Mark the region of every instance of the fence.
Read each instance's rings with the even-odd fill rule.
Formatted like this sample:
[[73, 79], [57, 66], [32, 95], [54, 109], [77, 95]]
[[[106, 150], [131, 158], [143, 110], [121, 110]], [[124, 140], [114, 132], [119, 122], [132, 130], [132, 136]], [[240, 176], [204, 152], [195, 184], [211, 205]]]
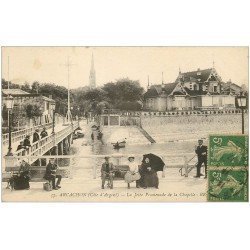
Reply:
[[38, 141], [33, 144], [27, 149], [22, 149], [18, 151], [16, 151], [14, 157], [9, 157], [5, 156], [6, 161], [5, 162], [6, 166], [11, 166], [16, 164], [16, 157], [26, 157], [32, 160], [30, 163], [34, 162], [35, 161], [42, 155], [55, 146], [74, 131], [76, 129], [80, 126], [78, 122], [74, 122], [73, 124], [66, 127], [62, 130], [54, 134], [52, 134]]
[[[48, 123], [46, 124], [40, 125], [24, 129], [17, 131], [11, 133], [12, 137], [12, 143], [14, 143], [25, 139], [26, 135], [32, 135], [35, 131], [35, 129], [38, 129], [44, 127], [47, 129], [50, 129], [52, 127], [52, 123]], [[2, 142], [3, 146], [7, 145], [9, 141], [9, 134], [7, 133], [2, 135]]]

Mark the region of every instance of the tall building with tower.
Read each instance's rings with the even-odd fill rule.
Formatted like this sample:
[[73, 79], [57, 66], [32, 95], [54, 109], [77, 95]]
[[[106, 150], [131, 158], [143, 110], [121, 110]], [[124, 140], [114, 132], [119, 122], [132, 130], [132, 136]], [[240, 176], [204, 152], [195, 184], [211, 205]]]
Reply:
[[92, 89], [96, 88], [96, 75], [94, 65], [94, 57], [92, 52], [91, 66], [89, 78], [89, 85], [90, 89]]

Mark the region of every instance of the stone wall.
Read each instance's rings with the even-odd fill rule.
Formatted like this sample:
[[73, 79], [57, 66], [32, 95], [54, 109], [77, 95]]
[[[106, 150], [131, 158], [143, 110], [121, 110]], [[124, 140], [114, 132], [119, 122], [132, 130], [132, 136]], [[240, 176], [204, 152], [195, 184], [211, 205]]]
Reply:
[[[207, 138], [209, 134], [225, 133], [236, 134], [241, 134], [241, 113], [236, 114], [227, 114], [193, 115], [171, 116], [142, 116], [141, 121], [142, 126], [157, 142], [161, 142], [179, 140], [187, 140], [201, 138]], [[245, 114], [245, 133], [248, 133], [248, 114]]]

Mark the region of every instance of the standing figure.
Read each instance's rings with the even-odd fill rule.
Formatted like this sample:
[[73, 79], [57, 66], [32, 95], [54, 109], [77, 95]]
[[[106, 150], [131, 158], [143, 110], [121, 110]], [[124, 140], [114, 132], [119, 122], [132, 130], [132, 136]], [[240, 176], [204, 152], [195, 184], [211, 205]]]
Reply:
[[135, 161], [135, 157], [134, 156], [130, 156], [129, 158], [128, 156], [129, 166], [129, 171], [126, 173], [124, 178], [128, 185], [128, 188], [130, 188], [130, 183], [134, 181], [136, 181], [136, 187], [139, 188], [139, 180], [141, 177], [139, 173], [139, 170], [138, 165]]
[[21, 140], [18, 146], [16, 151], [18, 151], [22, 149], [25, 149], [24, 144], [23, 140], [22, 142]]
[[[56, 173], [58, 169], [58, 167], [54, 160], [55, 159], [50, 159], [50, 160], [46, 168], [46, 172], [44, 178], [45, 179], [52, 182], [52, 188], [56, 190], [59, 190], [57, 189], [61, 188], [60, 184], [62, 177], [61, 175], [57, 174]], [[57, 178], [57, 183], [56, 181]]]
[[113, 180], [114, 168], [113, 163], [110, 163], [109, 161], [109, 157], [105, 157], [105, 161], [102, 165], [101, 170], [102, 186], [102, 189], [104, 189], [105, 182], [106, 178], [109, 180], [109, 184], [111, 189], [113, 189]]
[[39, 132], [39, 128], [38, 130], [37, 128], [33, 134], [33, 143], [34, 143], [40, 140]]
[[27, 149], [27, 148], [31, 147], [30, 139], [30, 135], [27, 135], [24, 140], [23, 146]]
[[45, 127], [44, 127], [40, 135], [42, 139], [43, 138], [44, 138], [48, 136], [48, 134]]
[[201, 174], [201, 167], [204, 162], [205, 168], [205, 177], [203, 178], [207, 178], [207, 146], [203, 145], [203, 140], [198, 140], [198, 146], [195, 147], [195, 153], [197, 154], [198, 160], [197, 168], [197, 172], [196, 176], [193, 177], [197, 178], [201, 178], [199, 177], [204, 175]]
[[100, 129], [100, 126], [98, 126], [97, 129], [98, 133], [97, 131], [97, 140], [100, 140], [102, 144], [103, 145], [104, 145], [103, 138], [103, 134]]

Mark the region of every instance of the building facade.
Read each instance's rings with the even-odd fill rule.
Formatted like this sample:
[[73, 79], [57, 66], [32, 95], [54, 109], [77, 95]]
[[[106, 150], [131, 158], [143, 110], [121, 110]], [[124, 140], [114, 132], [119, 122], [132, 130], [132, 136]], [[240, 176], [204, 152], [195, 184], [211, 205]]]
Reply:
[[180, 110], [211, 109], [218, 109], [231, 108], [235, 107], [235, 95], [239, 93], [241, 89], [238, 85], [231, 83], [231, 84], [222, 82], [221, 78], [218, 74], [214, 67], [209, 69], [206, 69], [183, 73], [180, 71], [176, 80], [172, 83], [148, 86], [148, 89], [144, 96], [144, 109], [150, 111], [161, 111]]
[[14, 108], [19, 112], [23, 112], [24, 110], [24, 106], [28, 104], [34, 104], [38, 105], [40, 110], [42, 114], [39, 118], [37, 122], [41, 123], [42, 124], [52, 122], [53, 112], [52, 108], [52, 104], [55, 104], [55, 100], [52, 99], [52, 96], [49, 97], [43, 96], [39, 94], [31, 94], [20, 89], [2, 89], [2, 109], [5, 105], [7, 96], [10, 94], [14, 99]]

